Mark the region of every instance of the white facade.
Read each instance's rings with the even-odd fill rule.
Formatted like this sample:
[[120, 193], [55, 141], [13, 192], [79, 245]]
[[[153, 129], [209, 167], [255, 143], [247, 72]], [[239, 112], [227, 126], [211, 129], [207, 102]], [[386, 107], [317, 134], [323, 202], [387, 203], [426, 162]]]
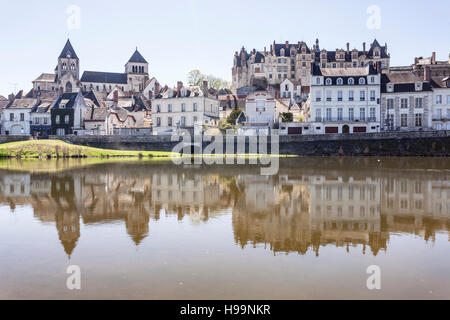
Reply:
[[2, 126], [1, 133], [4, 135], [21, 135], [25, 136], [30, 135], [31, 109], [37, 104], [37, 99], [16, 99], [9, 107], [4, 109], [1, 119], [2, 119]]
[[371, 133], [380, 132], [380, 88], [381, 78], [379, 73], [377, 73], [373, 67], [369, 66], [365, 68], [341, 69], [321, 69], [313, 73], [311, 80], [311, 111], [309, 121], [312, 125], [310, 132], [312, 134], [365, 133]]
[[177, 129], [182, 129], [189, 128], [194, 129], [194, 134], [199, 134], [203, 131], [203, 126], [214, 127], [218, 127], [219, 117], [219, 101], [216, 99], [200, 96], [196, 97], [183, 97], [152, 99], [152, 120], [153, 130], [155, 134], [175, 133]]
[[450, 88], [433, 88], [432, 105], [432, 128], [435, 130], [450, 130]]
[[283, 99], [290, 99], [290, 103], [294, 105], [297, 101], [296, 100], [300, 99], [302, 96], [302, 92], [301, 94], [302, 88], [300, 82], [287, 79], [281, 83], [280, 88], [280, 98]]
[[268, 127], [272, 127], [276, 121], [276, 109], [275, 111], [276, 103], [274, 97], [270, 95], [267, 91], [255, 91], [247, 97], [245, 110], [247, 121], [246, 125], [254, 126], [255, 125]]

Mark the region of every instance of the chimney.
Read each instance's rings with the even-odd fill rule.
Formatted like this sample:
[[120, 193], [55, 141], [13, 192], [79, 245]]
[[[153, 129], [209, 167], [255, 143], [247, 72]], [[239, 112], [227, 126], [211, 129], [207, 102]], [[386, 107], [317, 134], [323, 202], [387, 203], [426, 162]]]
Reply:
[[114, 96], [113, 100], [116, 107], [118, 104], [119, 97], [118, 90], [115, 90], [114, 92]]
[[183, 86], [183, 82], [179, 81], [177, 83], [177, 97], [181, 97], [181, 90]]
[[350, 53], [350, 43], [347, 43], [347, 53]]
[[268, 53], [267, 52], [266, 47], [264, 47], [264, 54]]
[[415, 57], [414, 64], [414, 65], [418, 65], [419, 61], [418, 57]]
[[424, 71], [424, 81], [427, 82], [431, 81], [431, 70], [430, 66], [425, 66]]
[[385, 49], [386, 55], [388, 52], [388, 46], [386, 42], [385, 44]]
[[160, 93], [160, 86], [159, 82], [156, 82], [155, 85], [155, 97], [159, 95]]
[[203, 81], [203, 93], [206, 98], [208, 95], [208, 81]]
[[272, 55], [273, 53], [273, 45], [270, 45], [270, 51]]
[[148, 94], [149, 96], [149, 98], [147, 99], [152, 100], [153, 96], [153, 92], [150, 90]]
[[436, 64], [436, 52], [433, 52], [432, 55], [431, 60], [431, 64], [434, 65]]
[[366, 53], [366, 42], [363, 42], [363, 52]]
[[377, 73], [378, 73], [380, 74], [382, 70], [382, 66], [381, 61], [377, 61], [375, 64], [376, 69]]
[[286, 49], [290, 48], [289, 47], [289, 41], [286, 41], [285, 46]]
[[8, 97], [8, 101], [11, 102], [13, 102], [15, 98], [15, 95], [14, 94], [10, 94]]

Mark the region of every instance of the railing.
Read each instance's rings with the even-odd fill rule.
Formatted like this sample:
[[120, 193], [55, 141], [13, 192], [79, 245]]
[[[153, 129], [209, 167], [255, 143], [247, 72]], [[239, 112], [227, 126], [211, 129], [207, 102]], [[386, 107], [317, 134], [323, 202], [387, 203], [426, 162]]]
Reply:
[[376, 122], [378, 121], [376, 117], [359, 118], [341, 117], [316, 117], [315, 120], [315, 122]]
[[435, 121], [450, 121], [450, 117], [442, 116], [434, 116], [433, 114], [432, 120]]

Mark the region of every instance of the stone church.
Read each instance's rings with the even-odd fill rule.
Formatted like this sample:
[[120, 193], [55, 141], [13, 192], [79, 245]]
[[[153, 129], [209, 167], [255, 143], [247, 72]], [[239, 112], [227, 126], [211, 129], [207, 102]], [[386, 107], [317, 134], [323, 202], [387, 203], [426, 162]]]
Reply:
[[145, 58], [141, 55], [137, 49], [126, 64], [124, 73], [115, 73], [92, 71], [85, 71], [80, 80], [80, 61], [70, 41], [68, 39], [58, 59], [58, 63], [54, 74], [48, 73], [41, 74], [37, 79], [33, 81], [33, 89], [37, 92], [57, 91], [61, 93], [67, 93], [81, 91], [93, 91], [109, 93], [117, 87], [126, 92], [140, 92], [144, 90], [145, 84], [149, 79], [149, 65]]

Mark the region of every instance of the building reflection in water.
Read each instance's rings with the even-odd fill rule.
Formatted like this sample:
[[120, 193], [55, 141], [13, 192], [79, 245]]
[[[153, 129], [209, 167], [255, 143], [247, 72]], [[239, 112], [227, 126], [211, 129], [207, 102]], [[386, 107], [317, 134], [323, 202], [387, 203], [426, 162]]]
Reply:
[[448, 170], [431, 173], [408, 170], [339, 170], [307, 168], [303, 170], [282, 170], [278, 176], [264, 177], [246, 170], [232, 169], [184, 169], [167, 165], [151, 166], [108, 165], [69, 170], [58, 173], [38, 174], [0, 171], [0, 204], [8, 204], [13, 211], [17, 206], [29, 205], [33, 207], [35, 217], [45, 223], [54, 223], [58, 231], [59, 239], [67, 255], [71, 256], [81, 235], [80, 223], [87, 225], [123, 222], [128, 234], [137, 246], [149, 236], [151, 220], [158, 221], [162, 214], [174, 215], [181, 221], [187, 218], [191, 224], [207, 223], [211, 217], [231, 212], [235, 241], [241, 248], [262, 245], [276, 253], [291, 253], [306, 254], [309, 250], [318, 255], [321, 247], [330, 245], [347, 248], [359, 246], [365, 254], [368, 250], [374, 255], [387, 249], [391, 233], [404, 233], [419, 236], [428, 241], [434, 241], [437, 231], [449, 231], [450, 213], [450, 179]]

